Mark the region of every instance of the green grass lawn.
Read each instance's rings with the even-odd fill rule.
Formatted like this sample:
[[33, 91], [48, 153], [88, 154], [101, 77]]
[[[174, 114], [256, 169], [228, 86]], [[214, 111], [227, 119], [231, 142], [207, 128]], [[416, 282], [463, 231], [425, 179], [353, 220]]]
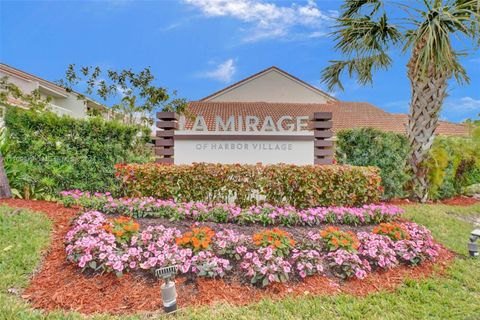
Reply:
[[[465, 218], [472, 217], [480, 217], [480, 205], [465, 207], [458, 207], [439, 205], [406, 206], [406, 218], [427, 226], [433, 233], [436, 239], [460, 255], [445, 276], [419, 281], [407, 280], [393, 293], [381, 292], [362, 298], [345, 295], [330, 297], [325, 296], [294, 298], [277, 301], [266, 300], [244, 307], [235, 307], [224, 303], [200, 308], [187, 308], [179, 311], [174, 318], [185, 319], [311, 319], [318, 318], [343, 319], [480, 319], [480, 259], [471, 259], [467, 257], [466, 242], [473, 227]], [[42, 251], [48, 247], [51, 222], [42, 215], [29, 212], [24, 210], [20, 211], [6, 207], [0, 207], [0, 319], [83, 319], [78, 313], [59, 311], [47, 314], [32, 309], [15, 294], [8, 293], [8, 289], [13, 288], [20, 290], [28, 284], [29, 277], [40, 261]], [[106, 315], [93, 316], [94, 319], [136, 319], [162, 317], [166, 316], [146, 314], [129, 317], [114, 317]]]

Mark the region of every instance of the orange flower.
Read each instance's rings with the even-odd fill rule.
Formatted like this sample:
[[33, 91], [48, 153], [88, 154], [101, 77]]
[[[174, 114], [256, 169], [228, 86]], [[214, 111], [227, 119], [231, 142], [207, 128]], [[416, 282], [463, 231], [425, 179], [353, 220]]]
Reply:
[[200, 245], [200, 241], [195, 237], [192, 238], [192, 243], [195, 248], [199, 248]]
[[204, 248], [204, 249], [208, 248], [209, 244], [207, 240], [206, 239], [200, 242], [200, 246]]

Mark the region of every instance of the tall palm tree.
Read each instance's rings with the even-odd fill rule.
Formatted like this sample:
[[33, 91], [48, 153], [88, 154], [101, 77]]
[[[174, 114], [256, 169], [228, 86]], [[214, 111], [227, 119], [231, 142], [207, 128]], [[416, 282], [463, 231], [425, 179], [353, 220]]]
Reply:
[[406, 166], [413, 172], [412, 185], [413, 196], [424, 202], [428, 197], [427, 172], [423, 165], [434, 140], [440, 110], [446, 95], [448, 80], [454, 77], [459, 84], [470, 81], [458, 58], [468, 52], [458, 52], [453, 48], [465, 39], [472, 41], [472, 48], [478, 47], [480, 30], [480, 0], [428, 0], [398, 3], [379, 0], [344, 0], [334, 33], [336, 43], [335, 47], [346, 59], [330, 61], [330, 65], [322, 71], [322, 79], [331, 90], [337, 87], [344, 90], [340, 79], [345, 70], [350, 77], [356, 76], [360, 84], [372, 83], [372, 71], [389, 68], [393, 64], [388, 52], [395, 47], [401, 47], [404, 53], [410, 54], [407, 75], [411, 84], [410, 112], [406, 129], [411, 149]]

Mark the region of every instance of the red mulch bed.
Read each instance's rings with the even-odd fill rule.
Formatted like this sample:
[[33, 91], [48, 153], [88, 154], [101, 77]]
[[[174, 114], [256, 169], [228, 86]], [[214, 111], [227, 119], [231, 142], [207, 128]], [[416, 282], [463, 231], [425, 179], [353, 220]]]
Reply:
[[[470, 197], [462, 196], [458, 196], [456, 197], [442, 200], [434, 202], [435, 201], [428, 201], [427, 204], [437, 204], [439, 203], [447, 205], [462, 206], [468, 206], [480, 203], [480, 200]], [[385, 204], [400, 205], [414, 205], [418, 204], [418, 202], [407, 200], [409, 199], [392, 199], [384, 203], [387, 203]]]
[[[54, 223], [51, 246], [45, 256], [40, 270], [33, 275], [30, 285], [21, 296], [26, 299], [36, 308], [48, 310], [62, 309], [73, 310], [86, 314], [98, 313], [127, 314], [143, 311], [158, 311], [162, 309], [160, 290], [161, 281], [150, 279], [140, 275], [128, 274], [120, 278], [111, 274], [90, 276], [80, 273], [78, 268], [66, 262], [66, 254], [64, 248], [64, 238], [69, 228], [69, 223], [79, 210], [66, 208], [52, 202], [10, 199], [0, 201], [2, 203], [14, 207], [26, 208], [44, 212]], [[436, 274], [442, 274], [454, 257], [453, 253], [442, 247], [441, 259], [435, 263], [425, 263], [417, 267], [402, 266], [385, 272], [377, 272], [370, 274], [365, 280], [350, 280], [345, 282], [320, 276], [309, 277], [303, 282], [297, 283], [275, 284], [263, 289], [242, 285], [238, 282], [228, 283], [222, 280], [198, 279], [195, 283], [187, 282], [185, 278], [177, 278], [178, 302], [180, 307], [210, 304], [223, 301], [236, 305], [244, 305], [258, 301], [263, 298], [279, 299], [288, 295], [296, 296], [312, 294], [317, 295], [330, 295], [344, 293], [360, 296], [383, 290], [391, 291], [398, 287], [406, 278], [419, 279]]]

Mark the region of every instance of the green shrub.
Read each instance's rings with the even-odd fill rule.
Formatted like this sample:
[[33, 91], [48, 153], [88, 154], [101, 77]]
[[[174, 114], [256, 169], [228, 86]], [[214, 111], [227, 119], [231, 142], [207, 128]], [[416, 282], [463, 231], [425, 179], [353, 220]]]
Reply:
[[471, 137], [455, 137], [437, 136], [429, 153], [429, 159], [426, 164], [428, 169], [429, 187], [429, 197], [433, 199], [440, 199], [449, 198], [463, 193], [466, 187], [475, 184], [480, 183], [480, 131], [476, 131]]
[[149, 137], [149, 129], [133, 126], [128, 126], [115, 122], [107, 122], [99, 118], [93, 118], [82, 120], [59, 116], [51, 112], [41, 112], [13, 107], [8, 107], [5, 116], [5, 127], [1, 147], [1, 151], [4, 157], [5, 167], [11, 186], [17, 196], [28, 198], [47, 199], [57, 196], [60, 191], [68, 189], [78, 189], [94, 191], [115, 191], [117, 183], [114, 173], [114, 164], [121, 162], [151, 160], [151, 150], [146, 150], [145, 144]]
[[405, 165], [407, 156], [409, 151], [407, 138], [403, 135], [389, 132], [385, 132], [371, 128], [358, 128], [354, 129], [343, 130], [337, 133], [336, 150], [336, 158], [339, 164], [347, 164], [361, 166], [375, 166], [379, 168], [384, 190], [384, 197], [388, 199], [396, 197], [401, 197], [405, 196], [403, 186], [409, 177], [405, 172]]
[[163, 199], [172, 199], [183, 202], [195, 201], [210, 202], [227, 202], [234, 199], [236, 204], [244, 207], [264, 201], [274, 205], [290, 205], [300, 208], [323, 206], [357, 206], [378, 201], [381, 195], [380, 177], [377, 168], [371, 167], [339, 166], [301, 166], [278, 164], [280, 165], [228, 165], [199, 163], [191, 165], [169, 165], [147, 164], [117, 165], [117, 174], [122, 183], [122, 189], [127, 196], [151, 196]]

